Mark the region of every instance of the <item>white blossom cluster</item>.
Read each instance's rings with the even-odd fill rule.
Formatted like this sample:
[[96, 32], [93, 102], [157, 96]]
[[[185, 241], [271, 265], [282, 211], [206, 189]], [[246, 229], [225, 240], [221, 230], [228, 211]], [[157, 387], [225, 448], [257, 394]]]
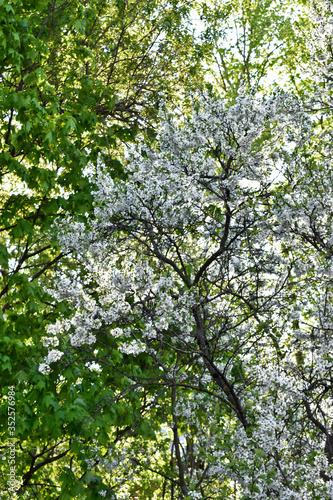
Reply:
[[[46, 356], [45, 361], [45, 362], [40, 364], [39, 371], [44, 374], [46, 374], [50, 372], [51, 371], [50, 364], [59, 361], [62, 357], [64, 353], [58, 350], [54, 349], [53, 349], [48, 352], [47, 358]], [[45, 341], [44, 344], [45, 346]]]

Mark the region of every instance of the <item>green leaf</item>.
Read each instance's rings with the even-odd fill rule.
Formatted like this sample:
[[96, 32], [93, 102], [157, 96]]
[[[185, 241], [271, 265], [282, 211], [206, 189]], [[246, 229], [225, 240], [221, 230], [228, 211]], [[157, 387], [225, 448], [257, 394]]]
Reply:
[[1, 243], [0, 244], [0, 265], [1, 265], [6, 269], [8, 268], [8, 264], [9, 254], [7, 249], [5, 245]]

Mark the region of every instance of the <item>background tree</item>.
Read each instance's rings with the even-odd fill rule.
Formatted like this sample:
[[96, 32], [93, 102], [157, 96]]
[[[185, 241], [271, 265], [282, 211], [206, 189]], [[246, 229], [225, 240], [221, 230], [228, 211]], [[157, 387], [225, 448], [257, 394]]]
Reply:
[[264, 2], [255, 0], [230, 2], [221, 1], [217, 0], [213, 2], [201, 2], [199, 9], [202, 26], [201, 39], [205, 41], [206, 55], [212, 69], [211, 76], [214, 86], [230, 97], [234, 97], [242, 86], [246, 88], [252, 87], [261, 90], [275, 83], [289, 85], [299, 71], [299, 60], [309, 61], [305, 42], [309, 26], [309, 18], [308, 13], [301, 3], [296, 2], [268, 0]]

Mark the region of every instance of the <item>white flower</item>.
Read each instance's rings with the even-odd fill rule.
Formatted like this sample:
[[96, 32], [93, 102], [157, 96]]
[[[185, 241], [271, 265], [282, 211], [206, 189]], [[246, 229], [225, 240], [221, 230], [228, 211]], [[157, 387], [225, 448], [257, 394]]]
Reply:
[[54, 349], [52, 349], [48, 354], [46, 358], [47, 365], [53, 362], [55, 362], [61, 359], [61, 358], [64, 354], [64, 353], [58, 350]]
[[89, 362], [84, 365], [89, 368], [90, 372], [91, 371], [101, 372], [102, 370], [102, 369], [99, 363], [93, 362]]
[[45, 375], [49, 374], [51, 370], [50, 366], [46, 363], [41, 363], [39, 366], [39, 372]]
[[42, 337], [42, 340], [41, 338], [44, 347], [54, 346], [58, 346], [59, 345], [59, 341], [58, 338], [54, 337], [53, 338], [47, 337]]

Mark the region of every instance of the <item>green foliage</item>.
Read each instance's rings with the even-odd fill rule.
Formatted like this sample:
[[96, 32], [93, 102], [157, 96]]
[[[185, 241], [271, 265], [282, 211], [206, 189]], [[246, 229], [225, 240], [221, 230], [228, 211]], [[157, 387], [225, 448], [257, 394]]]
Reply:
[[248, 88], [262, 89], [275, 83], [287, 71], [291, 74], [295, 71], [296, 60], [305, 48], [304, 38], [300, 36], [295, 28], [301, 16], [302, 10], [298, 2], [291, 2], [287, 0], [241, 0], [234, 2], [217, 0], [211, 3], [203, 1], [200, 5], [201, 18], [205, 25], [201, 35], [205, 43], [205, 52], [212, 68], [211, 76], [217, 88], [222, 90], [231, 97], [235, 97], [240, 88]]

